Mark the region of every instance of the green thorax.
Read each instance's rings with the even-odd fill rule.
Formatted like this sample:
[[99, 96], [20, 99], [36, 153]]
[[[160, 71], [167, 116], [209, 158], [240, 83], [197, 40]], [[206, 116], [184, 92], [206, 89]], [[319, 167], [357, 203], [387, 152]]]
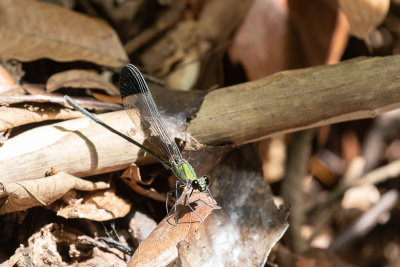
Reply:
[[186, 160], [183, 160], [179, 163], [181, 164], [174, 165], [172, 166], [172, 170], [173, 172], [181, 182], [186, 183], [187, 183], [187, 180], [193, 181], [198, 179], [195, 172], [193, 168]]

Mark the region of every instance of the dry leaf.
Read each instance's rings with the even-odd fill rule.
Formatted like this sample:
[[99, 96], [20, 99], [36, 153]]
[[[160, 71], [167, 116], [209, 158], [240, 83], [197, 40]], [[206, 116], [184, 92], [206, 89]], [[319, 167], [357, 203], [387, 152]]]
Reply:
[[262, 161], [262, 166], [264, 179], [270, 184], [278, 181], [282, 179], [284, 174], [284, 170], [286, 158], [286, 144], [283, 135], [278, 136], [267, 139], [260, 141], [259, 146], [260, 153]]
[[73, 266], [80, 267], [101, 266], [105, 266], [105, 267], [109, 266], [116, 267], [124, 267], [126, 266], [126, 262], [124, 261], [114, 253], [106, 252], [102, 249], [95, 247], [93, 249], [93, 253], [92, 258], [80, 264], [75, 265]]
[[[16, 251], [14, 255], [10, 257], [9, 261], [7, 266], [33, 266], [33, 263], [31, 257], [32, 252], [29, 248], [25, 248], [22, 244]], [[3, 264], [5, 263], [2, 263], [1, 267], [3, 267]], [[4, 267], [6, 266], [5, 264]]]
[[136, 164], [132, 163], [130, 165], [124, 172], [121, 176], [122, 180], [134, 191], [140, 194], [150, 198], [158, 201], [165, 202], [166, 200], [166, 195], [158, 192], [153, 189], [146, 189], [139, 185], [140, 182], [140, 184], [149, 185], [153, 182], [154, 178], [154, 177], [148, 181], [143, 181], [140, 174], [140, 170], [138, 166]]
[[195, 192], [191, 196], [189, 201], [197, 213], [196, 215], [190, 208], [185, 205], [177, 205], [177, 212], [178, 224], [175, 223], [173, 208], [168, 215], [157, 227], [139, 246], [128, 264], [130, 267], [150, 266], [154, 267], [159, 266], [165, 266], [178, 257], [178, 251], [177, 247], [182, 241], [185, 243], [189, 243], [191, 238], [201, 224], [201, 219], [197, 216], [200, 215], [204, 221], [208, 215], [215, 209], [219, 209], [214, 200], [205, 193]]
[[229, 50], [229, 55], [233, 61], [242, 63], [246, 71], [247, 76], [249, 80], [257, 79], [268, 75], [286, 68], [287, 44], [289, 36], [288, 21], [288, 13], [286, 0], [274, 1], [276, 0], [255, 0], [252, 5], [244, 21], [238, 29], [233, 40], [233, 44]]
[[63, 87], [82, 88], [86, 88], [101, 89], [105, 91], [111, 95], [119, 95], [119, 91], [112, 83], [108, 82], [100, 75], [97, 72], [88, 70], [70, 70], [68, 71], [60, 72], [53, 75], [49, 78], [46, 85], [46, 89], [51, 92], [52, 92]]
[[184, 90], [188, 90], [192, 89], [198, 78], [200, 70], [200, 59], [199, 61], [200, 55], [198, 49], [192, 49], [187, 51], [182, 60], [173, 70], [168, 76], [166, 81], [168, 88], [179, 89]]
[[20, 86], [15, 84], [15, 82], [11, 76], [8, 72], [4, 67], [0, 65], [0, 94], [4, 94], [4, 93], [13, 89]]
[[16, 211], [23, 210], [36, 206], [46, 206], [60, 198], [71, 189], [89, 191], [108, 188], [108, 184], [104, 182], [91, 182], [68, 174], [63, 172], [61, 172], [55, 175], [38, 179], [14, 181], [15, 182], [8, 182], [0, 179], [0, 198], [7, 198], [0, 208], [0, 214], [3, 214]]
[[58, 94], [54, 94], [46, 91], [45, 89], [45, 85], [43, 84], [34, 84], [24, 83], [23, 85], [23, 89], [26, 91], [22, 94], [24, 95], [27, 93], [30, 95], [40, 95], [51, 96], [55, 96]]
[[201, 69], [198, 80], [195, 87], [199, 89], [209, 89], [223, 83], [222, 78], [224, 76], [223, 63], [223, 58], [225, 54], [226, 47], [231, 45], [231, 39], [234, 32], [243, 21], [247, 13], [253, 2], [253, 0], [220, 0], [218, 1], [205, 1], [199, 16], [200, 39]]
[[373, 185], [369, 184], [359, 185], [361, 186], [352, 187], [346, 191], [341, 202], [342, 209], [357, 209], [363, 212], [365, 212], [370, 209], [373, 205], [379, 201], [380, 197], [380, 193], [378, 189]]
[[121, 104], [122, 106], [122, 100], [120, 96], [112, 96], [104, 94], [96, 93], [97, 92], [92, 92], [92, 96], [96, 99], [103, 102], [110, 103]]
[[318, 157], [316, 156], [312, 156], [309, 160], [308, 164], [309, 172], [313, 175], [324, 184], [328, 186], [332, 186], [336, 181], [337, 183], [337, 177], [333, 171], [327, 166], [325, 162]]
[[285, 69], [303, 66], [309, 66], [330, 63], [338, 63], [347, 44], [348, 34], [348, 27], [342, 14], [338, 12], [336, 0], [316, 0], [307, 2], [284, 0], [277, 1], [269, 0], [255, 0], [244, 21], [236, 33], [229, 54], [232, 60], [242, 63], [244, 67], [249, 80], [257, 79]]
[[119, 197], [115, 194], [115, 190], [112, 188], [98, 192], [91, 193], [85, 196], [82, 200], [78, 200], [74, 203], [60, 209], [56, 214], [65, 218], [83, 218], [98, 221], [104, 221], [113, 219], [123, 217], [130, 211], [131, 205], [128, 201], [123, 199]]
[[66, 108], [40, 104], [25, 104], [23, 108], [0, 106], [0, 131], [4, 131], [15, 127], [31, 123], [40, 122], [50, 120], [62, 120], [82, 117], [80, 112], [71, 110]]
[[[96, 242], [89, 243], [84, 241], [89, 240], [77, 230], [59, 225], [55, 223], [51, 223], [42, 227], [39, 231], [35, 233], [29, 238], [27, 247], [21, 246], [11, 258], [9, 263], [18, 263], [18, 266], [93, 266], [93, 264], [108, 264], [112, 262], [114, 266], [125, 266], [126, 264], [121, 258], [106, 247]], [[24, 262], [29, 263], [28, 265], [19, 265]], [[65, 257], [66, 252], [69, 257]], [[69, 258], [70, 262], [66, 262]]]
[[361, 151], [360, 145], [360, 141], [358, 137], [356, 132], [349, 130], [345, 132], [344, 132], [341, 139], [342, 154], [345, 161], [349, 164], [349, 163], [360, 155], [360, 149]]
[[[198, 61], [199, 53], [198, 51], [199, 35], [198, 23], [191, 21], [187, 22], [183, 22], [177, 25], [174, 29], [170, 31], [162, 38], [155, 43], [141, 54], [141, 59], [146, 70], [152, 72], [157, 72], [159, 76], [163, 76], [171, 72], [174, 66], [181, 64], [180, 68], [189, 67], [188, 71], [191, 72], [196, 71], [196, 61]], [[189, 60], [184, 60], [188, 56], [192, 58]], [[172, 84], [172, 86], [177, 86], [176, 84]], [[196, 72], [195, 75], [197, 77]]]
[[0, 54], [3, 59], [17, 59], [23, 61], [31, 61], [43, 58], [49, 58], [58, 61], [73, 61], [77, 60], [93, 62], [97, 64], [106, 66], [117, 67], [127, 63], [128, 58], [114, 30], [103, 21], [80, 14], [60, 7], [55, 5], [39, 1], [21, 0], [4, 0], [0, 2]]
[[[296, 42], [291, 44], [291, 60], [302, 61], [297, 63], [296, 69], [300, 66], [311, 66], [325, 64], [334, 64], [340, 62], [343, 53], [346, 48], [349, 35], [349, 27], [346, 18], [339, 8], [336, 0], [314, 0], [305, 2], [293, 0], [288, 0], [290, 13], [290, 20], [293, 27], [296, 31], [296, 36], [291, 36], [292, 39], [299, 39], [300, 44]], [[300, 57], [299, 53], [303, 54]], [[296, 48], [300, 46], [300, 49]]]
[[386, 16], [389, 9], [390, 1], [388, 0], [350, 0], [352, 1], [344, 0], [339, 0], [340, 6], [349, 21], [351, 34], [363, 40], [367, 41], [369, 33], [380, 24], [381, 24]]
[[129, 228], [132, 230], [133, 236], [138, 242], [142, 242], [145, 238], [147, 238], [152, 231], [157, 227], [157, 223], [151, 218], [147, 215], [138, 211], [134, 212], [134, 216], [130, 219], [129, 224]]
[[180, 245], [179, 256], [182, 266], [197, 266], [208, 267], [231, 266], [264, 266], [266, 262], [271, 249], [284, 234], [288, 226], [286, 219], [288, 215], [286, 208], [277, 209], [273, 201], [273, 195], [268, 185], [263, 178], [258, 150], [254, 145], [250, 144], [234, 150], [225, 156], [210, 175], [213, 180], [209, 188], [222, 209], [212, 213], [199, 228], [198, 232], [192, 239], [189, 246]]
[[127, 184], [129, 179], [129, 183], [139, 183], [145, 185], [149, 185], [153, 183], [154, 179], [154, 177], [151, 177], [151, 179], [144, 181], [141, 176], [140, 173], [140, 169], [135, 163], [131, 163], [130, 165], [124, 172], [121, 176], [121, 178], [125, 178], [125, 182], [126, 180]]

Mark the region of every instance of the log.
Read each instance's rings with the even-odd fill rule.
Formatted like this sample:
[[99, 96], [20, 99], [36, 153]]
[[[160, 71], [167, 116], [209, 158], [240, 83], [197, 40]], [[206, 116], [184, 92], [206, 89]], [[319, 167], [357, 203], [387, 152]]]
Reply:
[[321, 66], [282, 72], [254, 81], [216, 90], [207, 94], [196, 118], [191, 121], [187, 131], [201, 143], [210, 144], [216, 144], [233, 143], [239, 145], [263, 139], [270, 136], [340, 122], [374, 117], [386, 111], [392, 110], [400, 107], [400, 55], [381, 57], [367, 58], [359, 58], [328, 66]]
[[[365, 59], [357, 59], [330, 66], [323, 66], [283, 72], [255, 81], [241, 84], [209, 92], [179, 92], [172, 90], [152, 91], [161, 113], [168, 124], [175, 127], [172, 131], [175, 136], [182, 139], [189, 134], [204, 144], [223, 144], [232, 143], [238, 145], [262, 139], [272, 135], [325, 125], [338, 122], [372, 117], [400, 106], [400, 55]], [[57, 171], [64, 171], [77, 176], [84, 176], [118, 170], [126, 167], [132, 162], [139, 164], [154, 162], [154, 159], [140, 151], [136, 147], [85, 118], [81, 118], [32, 129], [12, 138], [0, 149], [0, 182], [33, 179], [43, 177], [52, 166]], [[100, 115], [101, 119], [124, 133], [129, 133], [132, 125], [124, 110]], [[186, 132], [184, 128], [185, 122], [195, 110], [199, 110], [197, 114], [188, 124]], [[137, 134], [132, 138], [142, 141], [141, 135]]]
[[[152, 158], [145, 158], [144, 153], [135, 146], [109, 132], [89, 119], [85, 117], [35, 128], [9, 139], [0, 149], [0, 182], [13, 182], [41, 178], [53, 168], [58, 172], [63, 171], [76, 176], [85, 176], [117, 170], [126, 167], [132, 162], [138, 162], [138, 164], [148, 163]], [[99, 116], [103, 121], [125, 133], [129, 132], [132, 124], [125, 111], [116, 111]], [[131, 136], [140, 142], [144, 139], [138, 134]]]

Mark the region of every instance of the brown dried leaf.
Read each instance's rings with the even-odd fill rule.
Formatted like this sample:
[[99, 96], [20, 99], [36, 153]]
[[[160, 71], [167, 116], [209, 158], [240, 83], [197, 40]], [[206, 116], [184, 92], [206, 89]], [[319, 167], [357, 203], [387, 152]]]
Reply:
[[121, 217], [123, 217], [130, 211], [131, 205], [128, 201], [123, 199], [119, 197], [115, 194], [115, 190], [112, 188], [98, 192], [91, 193], [87, 195], [81, 200], [76, 200], [75, 203], [69, 205], [60, 209], [56, 214], [65, 218], [83, 218], [98, 221], [104, 221]]
[[343, 15], [339, 14], [336, 0], [293, 1], [255, 0], [244, 21], [236, 33], [229, 53], [232, 60], [242, 63], [250, 80], [254, 80], [288, 68], [323, 64], [328, 63], [338, 63], [347, 43], [348, 33], [348, 28]]
[[138, 242], [142, 242], [145, 238], [147, 238], [150, 233], [157, 227], [157, 223], [151, 218], [147, 215], [139, 211], [135, 211], [134, 215], [130, 218], [129, 224], [129, 228], [132, 230], [133, 236]]
[[234, 150], [227, 154], [213, 170], [209, 175], [214, 179], [210, 185], [210, 190], [221, 206], [221, 210], [212, 213], [200, 227], [188, 246], [181, 245], [179, 249], [179, 260], [182, 266], [264, 266], [271, 249], [283, 235], [288, 227], [287, 219], [288, 211], [283, 205], [278, 210], [273, 201], [273, 193], [263, 178], [258, 150], [252, 143]]
[[225, 53], [226, 47], [231, 45], [231, 38], [234, 32], [244, 19], [254, 0], [220, 0], [218, 1], [204, 1], [202, 10], [199, 15], [199, 22], [201, 33], [200, 32], [201, 39], [199, 43], [202, 63], [201, 64], [201, 69], [198, 80], [195, 87], [199, 89], [207, 89], [223, 83], [221, 79], [223, 76], [222, 63], [222, 59]]
[[196, 49], [191, 49], [184, 54], [182, 59], [168, 76], [166, 81], [168, 88], [178, 89], [185, 90], [189, 90], [193, 87], [197, 80], [199, 75], [200, 69], [200, 59], [199, 61], [200, 55], [198, 49], [194, 48]]
[[25, 248], [22, 246], [20, 246], [10, 258], [8, 262], [8, 266], [33, 266], [32, 260], [31, 257], [32, 252], [29, 248]]
[[88, 88], [101, 89], [105, 91], [111, 95], [119, 95], [119, 90], [111, 83], [107, 81], [100, 75], [97, 72], [88, 70], [70, 70], [68, 71], [60, 72], [53, 75], [49, 78], [46, 85], [46, 89], [51, 92], [52, 92], [63, 87], [82, 88]]
[[127, 263], [120, 258], [122, 257], [118, 257], [116, 254], [105, 251], [102, 249], [95, 247], [94, 246], [93, 251], [92, 258], [74, 266], [77, 267], [101, 266], [125, 267]]
[[262, 140], [259, 144], [259, 148], [262, 161], [262, 166], [264, 179], [270, 184], [274, 183], [282, 179], [284, 174], [284, 167], [286, 159], [286, 144], [284, 138], [281, 134], [280, 136], [273, 137], [269, 139]]
[[[146, 69], [151, 72], [157, 72], [159, 76], [163, 76], [171, 72], [175, 65], [182, 64], [178, 67], [184, 68], [186, 64], [193, 63], [192, 61], [196, 62], [198, 58], [199, 29], [198, 23], [191, 21], [187, 22], [178, 23], [177, 27], [169, 31], [164, 37], [160, 39], [148, 49], [141, 53], [141, 59]], [[190, 61], [184, 63], [186, 56], [191, 57]], [[190, 53], [195, 55], [190, 56]]]
[[15, 81], [13, 79], [6, 69], [2, 66], [0, 64], [0, 94], [4, 94], [7, 91], [11, 90], [16, 87]]
[[[291, 36], [291, 39], [299, 39], [300, 44], [293, 42], [290, 47], [292, 51], [290, 60], [294, 59], [299, 60], [298, 52], [304, 54], [302, 61], [297, 63], [296, 69], [300, 65], [307, 66], [311, 66], [323, 64], [334, 64], [339, 62], [346, 47], [349, 34], [349, 26], [344, 15], [340, 10], [336, 0], [313, 0], [304, 2], [293, 0], [288, 0], [290, 13], [290, 20], [297, 36]], [[294, 66], [288, 66], [292, 68]]]
[[122, 180], [134, 191], [140, 194], [155, 200], [164, 202], [165, 200], [166, 202], [166, 195], [158, 192], [153, 189], [146, 189], [139, 185], [140, 182], [140, 184], [149, 185], [153, 182], [154, 178], [149, 179], [149, 181], [143, 181], [140, 174], [140, 170], [138, 166], [136, 164], [132, 163], [130, 165], [124, 172], [121, 176]]
[[7, 198], [0, 208], [0, 214], [3, 214], [16, 211], [23, 210], [36, 206], [46, 206], [60, 198], [71, 189], [83, 190], [84, 191], [89, 191], [108, 188], [108, 184], [104, 182], [91, 182], [68, 174], [63, 172], [58, 173], [58, 174], [44, 178], [21, 181], [8, 182], [0, 180], [0, 198]]
[[138, 183], [146, 185], [149, 185], [153, 183], [154, 179], [154, 177], [151, 178], [151, 179], [144, 181], [141, 176], [140, 173], [140, 169], [136, 164], [132, 163], [124, 172], [121, 176], [121, 178], [125, 178], [127, 183], [129, 179], [129, 183]]
[[23, 108], [0, 106], [0, 131], [4, 131], [15, 127], [27, 124], [36, 122], [40, 122], [50, 120], [62, 120], [82, 117], [80, 112], [71, 110], [66, 108], [40, 104], [25, 104]]
[[189, 207], [181, 204], [177, 206], [177, 210], [178, 224], [175, 223], [173, 208], [168, 215], [157, 227], [139, 246], [127, 266], [150, 266], [154, 267], [159, 266], [165, 266], [178, 257], [178, 251], [177, 247], [182, 241], [188, 243], [198, 228], [202, 223], [198, 215], [202, 217], [203, 221], [214, 209], [219, 209], [214, 200], [205, 193], [196, 192], [192, 194], [189, 200], [192, 206], [199, 215], [195, 214]]
[[57, 242], [61, 241], [58, 235], [60, 231], [65, 232], [56, 224], [51, 223], [51, 224], [46, 225], [37, 232], [30, 237], [28, 241], [28, 247], [31, 251], [32, 264], [37, 265], [43, 265], [46, 263], [50, 265], [61, 265], [62, 261], [62, 257], [57, 249]]
[[364, 40], [368, 40], [368, 36], [371, 31], [381, 23], [386, 16], [389, 9], [390, 1], [388, 0], [354, 0], [350, 1], [344, 0], [339, 0], [340, 7], [346, 15], [350, 25], [350, 33], [357, 37]]
[[120, 96], [111, 96], [104, 94], [103, 94], [92, 92], [92, 96], [96, 99], [103, 102], [110, 103], [121, 104], [122, 106], [122, 100]]
[[[72, 266], [72, 261], [74, 266], [92, 266], [96, 264], [102, 265], [112, 262], [114, 266], [125, 266], [126, 264], [121, 258], [99, 242], [81, 234], [78, 230], [53, 223], [43, 227], [29, 238], [27, 247], [21, 246], [10, 259], [10, 263], [18, 264], [18, 266]], [[64, 257], [67, 252], [71, 262], [65, 262], [68, 257]], [[22, 263], [28, 263], [25, 265]]]
[[247, 77], [251, 80], [257, 79], [281, 70], [285, 69], [287, 44], [289, 36], [288, 23], [288, 13], [286, 1], [256, 0], [253, 3], [244, 21], [234, 36], [233, 43], [229, 51], [230, 56], [233, 61], [237, 61], [242, 63], [246, 71]]
[[341, 202], [341, 205], [344, 210], [356, 210], [360, 211], [359, 213], [368, 211], [371, 207], [379, 201], [380, 197], [380, 193], [376, 186], [369, 184], [365, 184], [353, 187], [346, 191]]
[[23, 61], [30, 61], [42, 58], [49, 58], [59, 61], [72, 61], [79, 60], [93, 62], [100, 65], [115, 67], [120, 66], [128, 62], [127, 56], [114, 30], [103, 21], [85, 16], [76, 12], [61, 8], [58, 6], [39, 1], [19, 0], [5, 0], [0, 2], [0, 53], [3, 59], [9, 59], [13, 58]]

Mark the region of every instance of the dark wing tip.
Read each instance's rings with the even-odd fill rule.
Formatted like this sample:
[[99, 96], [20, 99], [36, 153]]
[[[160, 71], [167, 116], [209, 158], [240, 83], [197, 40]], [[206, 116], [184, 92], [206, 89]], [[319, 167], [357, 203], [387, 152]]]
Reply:
[[142, 92], [141, 86], [143, 86], [144, 82], [144, 80], [140, 72], [135, 66], [131, 64], [126, 64], [122, 69], [120, 75], [120, 87], [121, 97], [122, 99], [126, 97], [134, 94], [138, 94]]

